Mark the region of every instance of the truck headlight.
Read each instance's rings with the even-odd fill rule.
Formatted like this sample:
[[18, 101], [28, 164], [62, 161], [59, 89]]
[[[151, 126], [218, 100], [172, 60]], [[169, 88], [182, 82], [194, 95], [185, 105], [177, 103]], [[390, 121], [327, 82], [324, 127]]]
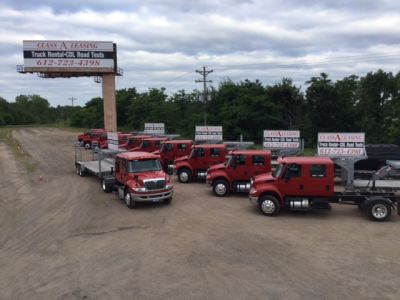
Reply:
[[146, 190], [146, 188], [145, 187], [137, 188], [138, 187], [132, 189], [134, 190], [132, 191], [137, 192], [145, 192]]

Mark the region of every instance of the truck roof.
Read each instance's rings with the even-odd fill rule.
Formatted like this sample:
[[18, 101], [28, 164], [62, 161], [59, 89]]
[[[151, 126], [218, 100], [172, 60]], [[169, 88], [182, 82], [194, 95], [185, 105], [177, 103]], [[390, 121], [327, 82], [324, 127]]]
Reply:
[[194, 145], [194, 148], [207, 148], [205, 149], [212, 148], [226, 148], [226, 145], [222, 144], [200, 144], [198, 145]]
[[159, 157], [159, 155], [152, 154], [152, 153], [138, 151], [136, 152], [124, 152], [117, 155], [115, 156], [117, 157], [128, 160], [133, 160], [150, 159], [158, 159]]
[[165, 137], [152, 137], [150, 138], [146, 138], [143, 140], [155, 141], [153, 140], [158, 141], [166, 141], [169, 139]]
[[231, 154], [235, 154], [252, 155], [271, 155], [271, 151], [269, 150], [251, 150], [240, 149], [236, 150], [232, 150], [231, 153]]
[[278, 161], [284, 163], [289, 164], [293, 163], [304, 164], [333, 164], [333, 162], [330, 158], [326, 157], [323, 157], [311, 156], [309, 157], [289, 157], [279, 158]]

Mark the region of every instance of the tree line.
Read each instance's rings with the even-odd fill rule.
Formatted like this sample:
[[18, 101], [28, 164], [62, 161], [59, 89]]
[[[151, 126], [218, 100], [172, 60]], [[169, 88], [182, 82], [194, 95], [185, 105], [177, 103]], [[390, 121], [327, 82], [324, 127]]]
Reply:
[[[331, 80], [327, 74], [322, 73], [306, 82], [307, 88], [303, 90], [300, 86], [296, 86], [290, 78], [283, 78], [280, 82], [265, 86], [258, 80], [253, 81], [247, 80], [236, 82], [225, 80], [216, 87], [208, 89], [212, 99], [206, 103], [208, 125], [222, 125], [224, 129], [224, 140], [237, 140], [242, 133], [244, 139], [261, 143], [263, 129], [299, 129], [308, 146], [315, 147], [317, 132], [365, 132], [367, 143], [391, 143], [400, 144], [400, 72], [395, 74], [379, 70], [360, 77], [352, 75], [336, 81]], [[195, 125], [203, 125], [204, 111], [204, 104], [198, 100], [198, 90], [189, 92], [181, 90], [169, 96], [165, 92], [165, 88], [151, 89], [141, 94], [134, 88], [116, 90], [117, 117], [118, 127], [123, 130], [142, 130], [145, 122], [165, 122], [167, 133], [178, 133], [183, 137], [193, 138]], [[103, 128], [103, 98], [93, 98], [82, 107], [61, 106], [51, 107], [47, 100], [37, 95], [29, 96], [22, 95], [17, 97], [15, 102], [10, 103], [0, 97], [0, 125], [23, 124], [46, 124], [60, 121], [67, 122], [72, 126], [90, 128]]]

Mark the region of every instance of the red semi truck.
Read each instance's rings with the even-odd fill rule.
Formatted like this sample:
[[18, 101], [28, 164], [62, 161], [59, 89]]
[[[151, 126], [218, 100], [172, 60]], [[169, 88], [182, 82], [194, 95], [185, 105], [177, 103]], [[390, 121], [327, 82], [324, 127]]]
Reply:
[[109, 150], [101, 150], [99, 154], [99, 159], [94, 161], [75, 161], [76, 173], [81, 176], [90, 173], [100, 177], [102, 190], [107, 193], [114, 191], [118, 191], [118, 196], [123, 199], [127, 207], [132, 209], [136, 207], [138, 203], [145, 202], [162, 202], [168, 204], [172, 201], [174, 188], [170, 180], [170, 176], [163, 171], [160, 160], [158, 155], [145, 152], [126, 152], [120, 153]]
[[171, 141], [166, 141], [162, 143], [161, 149], [153, 152], [155, 154], [159, 155], [163, 166], [166, 171], [170, 172], [173, 170], [173, 166], [176, 159], [190, 154], [192, 149], [193, 144], [193, 140], [169, 140]]
[[175, 160], [175, 169], [178, 176], [178, 180], [182, 183], [186, 183], [190, 182], [195, 179], [201, 180], [205, 180], [207, 175], [207, 169], [213, 165], [222, 163], [226, 161], [227, 150], [225, 145], [221, 144], [204, 144], [200, 145], [196, 145], [192, 147], [192, 150], [190, 155], [180, 157]]
[[278, 215], [282, 209], [297, 211], [313, 211], [330, 210], [330, 203], [357, 205], [371, 219], [375, 221], [385, 221], [390, 219], [392, 209], [396, 208], [399, 214], [400, 197], [398, 193], [400, 189], [400, 182], [396, 180], [380, 180], [386, 174], [390, 174], [395, 170], [400, 173], [400, 163], [395, 162], [376, 172], [371, 180], [353, 180], [352, 184], [348, 186], [335, 185], [334, 172], [334, 163], [330, 158], [318, 157], [287, 157], [280, 160], [274, 172], [256, 176], [251, 181], [251, 186], [249, 195], [250, 201], [257, 205], [262, 213], [268, 216]]
[[261, 174], [266, 173], [271, 171], [271, 151], [267, 150], [233, 150], [230, 154], [230, 158], [224, 163], [211, 166], [208, 170], [206, 181], [213, 189], [214, 195], [221, 197], [228, 195], [230, 191], [245, 192], [249, 192], [250, 188], [250, 179], [255, 176]]

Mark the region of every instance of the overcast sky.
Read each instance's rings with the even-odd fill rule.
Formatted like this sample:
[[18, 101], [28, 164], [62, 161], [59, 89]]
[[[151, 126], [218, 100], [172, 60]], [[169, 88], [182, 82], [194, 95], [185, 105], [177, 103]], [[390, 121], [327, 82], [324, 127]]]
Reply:
[[156, 0], [139, 1], [129, 0], [97, 0], [81, 1], [23, 0], [0, 0], [0, 96], [9, 101], [14, 101], [16, 96], [22, 94], [38, 94], [49, 100], [52, 106], [70, 104], [69, 97], [76, 97], [76, 105], [83, 105], [93, 97], [101, 96], [101, 85], [86, 77], [75, 79], [43, 79], [31, 74], [20, 74], [16, 72], [16, 65], [23, 64], [22, 40], [79, 40], [114, 41], [118, 48], [118, 64], [124, 71], [124, 76], [117, 78], [117, 89], [135, 87], [141, 92], [153, 87], [164, 87], [169, 94], [181, 89], [189, 91], [202, 88], [195, 80], [201, 78], [194, 71], [205, 66], [214, 70], [209, 76], [214, 86], [228, 78], [234, 81], [259, 79], [265, 85], [278, 82], [284, 77], [292, 78], [297, 85], [304, 87], [307, 80], [326, 71], [334, 80], [351, 74], [362, 75], [380, 68], [397, 73], [400, 67], [400, 0], [360, 0], [304, 1], [287, 0], [271, 1], [247, 0], [207, 0], [203, 1], [175, 0], [166, 1]]

